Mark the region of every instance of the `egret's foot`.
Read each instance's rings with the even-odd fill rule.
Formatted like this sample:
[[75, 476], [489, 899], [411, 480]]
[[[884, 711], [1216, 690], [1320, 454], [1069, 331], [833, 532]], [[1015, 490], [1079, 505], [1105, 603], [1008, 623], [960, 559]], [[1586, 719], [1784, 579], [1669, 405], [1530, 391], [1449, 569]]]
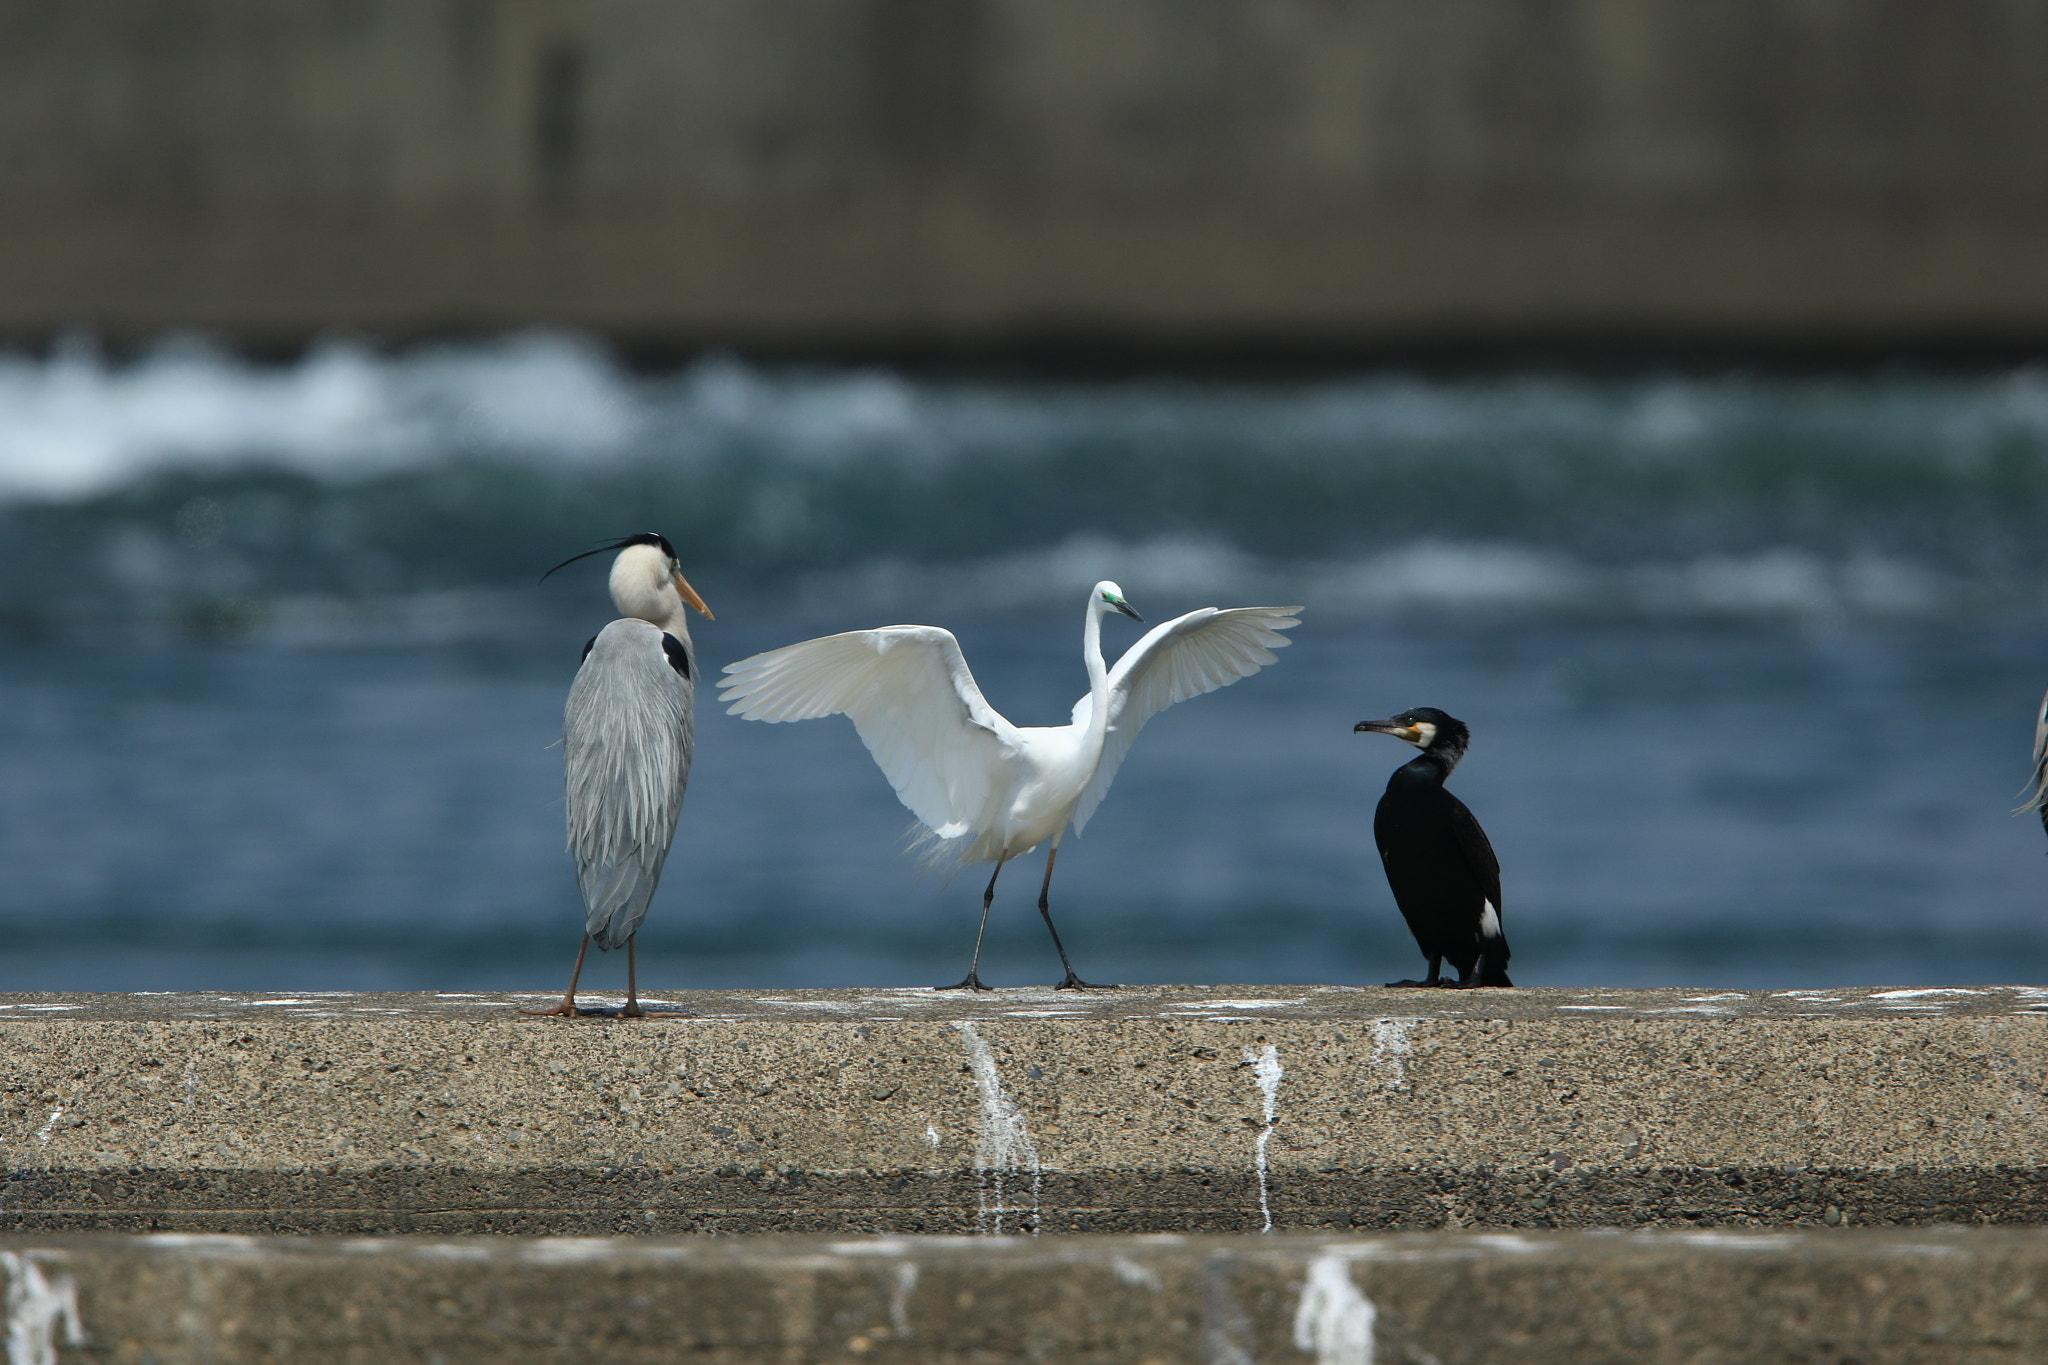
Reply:
[[640, 1007], [637, 1002], [629, 1002], [620, 1012], [618, 1017], [628, 1019], [643, 1019], [648, 1017], [647, 1011]]
[[532, 1017], [558, 1017], [575, 1018], [584, 1017], [591, 1012], [577, 1008], [572, 999], [565, 999], [562, 1003], [551, 1009], [540, 1010], [520, 1008], [517, 1013]]
[[1072, 989], [1118, 989], [1122, 987], [1114, 983], [1099, 985], [1095, 983], [1088, 983], [1080, 979], [1075, 975], [1070, 970], [1063, 981], [1057, 984], [1053, 989], [1059, 990]]
[[949, 986], [943, 986], [935, 987], [936, 990], [957, 990], [966, 989], [975, 991], [988, 992], [994, 989], [982, 983], [979, 979], [977, 971], [971, 971], [962, 982]]

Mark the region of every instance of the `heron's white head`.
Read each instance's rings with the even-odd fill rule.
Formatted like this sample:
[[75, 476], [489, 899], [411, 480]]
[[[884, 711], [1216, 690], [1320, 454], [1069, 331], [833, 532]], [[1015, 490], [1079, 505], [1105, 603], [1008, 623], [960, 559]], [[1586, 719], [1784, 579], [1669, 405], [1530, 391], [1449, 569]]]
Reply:
[[1092, 602], [1095, 610], [1099, 613], [1115, 610], [1143, 624], [1143, 617], [1128, 604], [1120, 587], [1114, 581], [1104, 580], [1097, 583], [1093, 589]]
[[680, 638], [688, 639], [684, 605], [692, 607], [707, 619], [716, 619], [682, 573], [673, 546], [659, 533], [647, 532], [617, 540], [557, 565], [549, 573], [577, 560], [609, 550], [618, 550], [609, 578], [610, 593], [621, 615], [645, 620]]

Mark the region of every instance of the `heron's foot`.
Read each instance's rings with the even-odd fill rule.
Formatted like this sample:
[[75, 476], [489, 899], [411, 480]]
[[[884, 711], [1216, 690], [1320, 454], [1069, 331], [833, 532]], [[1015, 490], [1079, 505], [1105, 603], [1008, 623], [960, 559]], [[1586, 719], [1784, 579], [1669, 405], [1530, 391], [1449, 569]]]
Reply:
[[977, 971], [972, 970], [963, 981], [950, 986], [935, 987], [936, 990], [960, 990], [964, 989], [985, 992], [995, 989], [985, 985], [979, 980]]
[[1090, 983], [1081, 980], [1070, 969], [1064, 980], [1057, 984], [1053, 989], [1059, 990], [1072, 989], [1117, 989], [1122, 988], [1115, 983], [1104, 984]]
[[517, 1013], [532, 1017], [556, 1017], [575, 1018], [584, 1017], [590, 1012], [579, 1009], [571, 999], [565, 999], [562, 1003], [551, 1009], [519, 1009]]

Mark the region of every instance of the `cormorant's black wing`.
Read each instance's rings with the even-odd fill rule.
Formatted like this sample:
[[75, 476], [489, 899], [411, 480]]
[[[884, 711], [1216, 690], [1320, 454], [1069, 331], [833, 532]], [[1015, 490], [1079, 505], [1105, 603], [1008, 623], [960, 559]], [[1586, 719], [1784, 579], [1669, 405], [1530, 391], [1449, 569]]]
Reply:
[[1503, 912], [1499, 863], [1486, 835], [1474, 816], [1463, 803], [1446, 792], [1450, 801], [1452, 830], [1474, 878], [1499, 915]]

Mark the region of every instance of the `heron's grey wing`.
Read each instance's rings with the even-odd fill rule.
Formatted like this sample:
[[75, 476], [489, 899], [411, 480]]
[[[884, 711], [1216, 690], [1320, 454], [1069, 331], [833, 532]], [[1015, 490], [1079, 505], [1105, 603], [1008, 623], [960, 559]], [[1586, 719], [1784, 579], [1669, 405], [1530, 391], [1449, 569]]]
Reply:
[[2048, 693], [2044, 695], [2037, 714], [2033, 748], [2033, 772], [2031, 782], [2025, 794], [2027, 799], [2021, 810], [2040, 809], [2044, 831], [2048, 831]]
[[662, 872], [685, 793], [692, 755], [694, 683], [676, 663], [660, 629], [636, 618], [613, 621], [593, 640], [572, 686], [563, 719], [568, 832], [591, 935], [604, 950], [623, 944], [639, 927]]
[[984, 822], [999, 772], [1018, 752], [1017, 731], [983, 697], [953, 635], [940, 627], [901, 625], [823, 637], [769, 651], [726, 666], [721, 695], [732, 715], [775, 723], [845, 713], [906, 807], [941, 839], [955, 839]]
[[[1203, 607], [1150, 629], [1118, 661], [1108, 676], [1108, 730], [1096, 772], [1075, 806], [1073, 827], [1079, 833], [1100, 803], [1139, 730], [1153, 716], [1170, 705], [1228, 685], [1275, 661], [1274, 650], [1290, 643], [1280, 632], [1299, 624], [1300, 606], [1221, 609]], [[1076, 720], [1084, 719], [1083, 707], [1076, 705]]]

